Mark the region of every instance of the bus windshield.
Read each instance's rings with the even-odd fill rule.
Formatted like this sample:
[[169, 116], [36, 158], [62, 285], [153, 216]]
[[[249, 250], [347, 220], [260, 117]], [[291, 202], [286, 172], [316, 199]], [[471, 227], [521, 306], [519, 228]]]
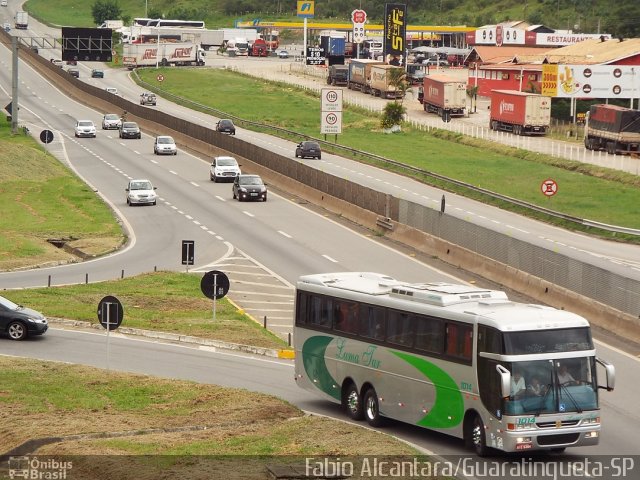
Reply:
[[511, 371], [511, 396], [505, 399], [504, 410], [505, 414], [510, 415], [576, 412], [580, 413], [586, 410], [598, 409], [595, 357], [579, 357], [556, 360], [547, 360], [525, 361], [501, 364]]

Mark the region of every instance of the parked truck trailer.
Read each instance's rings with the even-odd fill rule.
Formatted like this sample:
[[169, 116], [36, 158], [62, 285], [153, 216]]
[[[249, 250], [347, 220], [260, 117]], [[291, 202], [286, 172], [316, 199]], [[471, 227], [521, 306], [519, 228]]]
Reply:
[[424, 77], [422, 91], [419, 92], [418, 99], [422, 104], [425, 112], [435, 113], [444, 119], [447, 116], [460, 116], [464, 115], [466, 107], [466, 83], [462, 81], [443, 75], [429, 75]]
[[402, 68], [396, 66], [383, 64], [384, 65], [372, 65], [370, 79], [369, 90], [372, 95], [384, 98], [403, 98], [404, 93], [392, 80], [393, 72], [403, 73]]
[[29, 14], [25, 11], [17, 11], [15, 15], [14, 21], [14, 25], [16, 29], [27, 29], [28, 27]]
[[381, 65], [384, 63], [378, 60], [364, 59], [353, 59], [349, 65], [349, 73], [348, 88], [354, 90], [359, 90], [365, 93], [370, 93], [370, 87], [371, 67], [374, 65]]
[[584, 139], [585, 147], [590, 150], [604, 150], [609, 154], [630, 154], [640, 151], [640, 111], [619, 106], [603, 104], [597, 104], [591, 106], [586, 118]]
[[537, 94], [512, 90], [491, 90], [490, 129], [509, 131], [517, 135], [545, 135], [550, 125], [551, 102], [550, 98]]
[[130, 69], [138, 67], [153, 66], [159, 65], [166, 66], [170, 65], [181, 66], [199, 66], [204, 65], [204, 60], [205, 52], [196, 44], [192, 42], [145, 44], [140, 43], [136, 44], [123, 44], [123, 65]]
[[347, 85], [349, 77], [349, 65], [332, 65], [328, 67], [327, 84], [335, 86], [338, 85]]

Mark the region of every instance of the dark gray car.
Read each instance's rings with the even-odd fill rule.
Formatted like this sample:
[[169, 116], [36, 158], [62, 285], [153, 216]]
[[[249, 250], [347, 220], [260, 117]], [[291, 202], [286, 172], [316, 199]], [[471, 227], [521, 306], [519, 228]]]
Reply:
[[254, 200], [261, 200], [265, 202], [267, 201], [267, 188], [259, 175], [253, 175], [241, 174], [236, 177], [234, 181], [232, 190], [234, 199], [238, 199], [239, 201]]
[[134, 138], [141, 139], [141, 132], [139, 126], [134, 122], [123, 122], [120, 127], [119, 134], [119, 138]]
[[13, 302], [5, 298], [0, 296], [0, 332], [7, 334], [13, 340], [23, 340], [30, 335], [40, 335], [45, 333], [48, 328], [48, 321], [41, 313]]
[[297, 157], [304, 158], [314, 158], [321, 159], [321, 149], [320, 145], [316, 142], [312, 141], [303, 141], [297, 145], [295, 153], [296, 159]]

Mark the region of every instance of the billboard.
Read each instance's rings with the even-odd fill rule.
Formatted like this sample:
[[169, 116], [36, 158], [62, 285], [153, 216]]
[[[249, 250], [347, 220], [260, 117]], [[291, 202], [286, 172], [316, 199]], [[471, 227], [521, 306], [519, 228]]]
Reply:
[[627, 65], [575, 65], [560, 64], [556, 65], [543, 65], [542, 95], [561, 98], [636, 98], [640, 96], [640, 67]]
[[383, 51], [385, 60], [394, 56], [403, 57], [406, 49], [406, 4], [385, 4], [384, 29], [384, 42]]

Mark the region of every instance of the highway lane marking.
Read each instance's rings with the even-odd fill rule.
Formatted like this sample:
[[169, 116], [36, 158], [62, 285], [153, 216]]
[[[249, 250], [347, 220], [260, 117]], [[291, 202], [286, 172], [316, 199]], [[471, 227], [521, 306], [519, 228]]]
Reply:
[[189, 183], [196, 187], [197, 187], [201, 186], [195, 182], [191, 181]]
[[122, 145], [124, 147], [126, 147], [126, 144], [123, 142], [119, 142], [121, 146]]
[[203, 230], [207, 231], [208, 229], [209, 228], [203, 225], [202, 225], [199, 227]]
[[157, 164], [159, 163], [155, 160], [151, 159], [150, 161], [155, 164]]
[[178, 175], [175, 171], [169, 170], [169, 174], [170, 173], [174, 175]]
[[221, 201], [226, 202], [226, 199], [218, 195], [216, 195], [215, 198], [219, 199]]
[[194, 218], [189, 215], [185, 215], [187, 219], [191, 220]]
[[255, 217], [255, 215], [247, 211], [243, 211], [244, 214], [250, 217]]
[[217, 234], [215, 233], [217, 232], [214, 232], [210, 230], [208, 230], [208, 233], [212, 235], [212, 236]]
[[292, 236], [283, 231], [279, 230], [276, 232], [288, 238], [292, 238]]
[[195, 220], [193, 220], [193, 223], [197, 225], [201, 225], [201, 223], [199, 221]]
[[140, 152], [139, 152], [135, 150], [133, 150], [134, 153], [140, 155]]
[[218, 235], [217, 237], [216, 235], [216, 239], [221, 240], [219, 241], [224, 241], [224, 238], [223, 237]]
[[330, 261], [334, 263], [338, 263], [338, 261], [329, 256], [325, 254], [323, 254], [322, 257], [323, 257]]

